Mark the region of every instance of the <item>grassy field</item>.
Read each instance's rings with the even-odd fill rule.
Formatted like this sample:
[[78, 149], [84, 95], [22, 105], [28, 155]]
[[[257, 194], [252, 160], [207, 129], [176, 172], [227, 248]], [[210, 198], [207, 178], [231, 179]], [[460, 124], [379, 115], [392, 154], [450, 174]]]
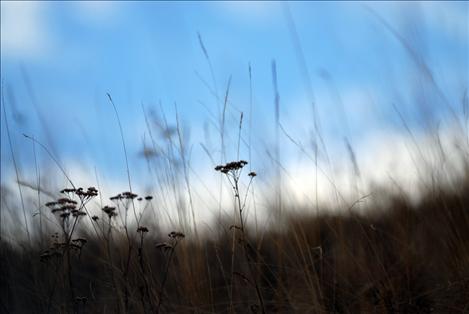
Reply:
[[[132, 191], [131, 174], [127, 162], [128, 190], [104, 199], [99, 187], [77, 187], [60, 163], [43, 144], [31, 137], [26, 137], [49, 155], [69, 183], [59, 191], [49, 191], [44, 184], [35, 186], [21, 181], [18, 173], [16, 185], [20, 195], [13, 194], [11, 185], [2, 185], [2, 228], [0, 246], [0, 309], [2, 313], [453, 313], [469, 313], [469, 172], [469, 163], [463, 147], [457, 153], [461, 167], [458, 175], [449, 171], [445, 148], [437, 147], [443, 161], [436, 171], [428, 168], [431, 180], [421, 186], [418, 199], [408, 190], [376, 186], [372, 193], [348, 202], [344, 199], [340, 208], [315, 202], [304, 205], [292, 202], [282, 184], [274, 180], [270, 187], [276, 197], [253, 193], [259, 176], [244, 159], [213, 166], [212, 171], [219, 179], [221, 199], [223, 190], [230, 200], [218, 203], [223, 212], [208, 227], [195, 220], [195, 187], [180, 126], [177, 119], [176, 130], [161, 142], [153, 142], [153, 151], [168, 152], [159, 159], [148, 153], [145, 157], [159, 184], [154, 195], [139, 195]], [[259, 220], [253, 212], [251, 198], [264, 198], [269, 219]], [[127, 161], [127, 151], [117, 109], [109, 95], [120, 127], [123, 151]], [[351, 162], [356, 170], [355, 179], [358, 179], [358, 169], [352, 148], [348, 146]], [[243, 116], [236, 131], [238, 156]], [[164, 202], [168, 195], [180, 201], [171, 206]], [[447, 174], [451, 179], [445, 181], [433, 173]], [[421, 171], [430, 164], [422, 158], [422, 165]], [[461, 133], [457, 138], [464, 143]]]
[[[64, 167], [45, 146], [31, 135], [25, 135], [33, 147], [35, 173], [26, 175], [31, 181], [22, 180], [15, 156], [11, 141], [5, 104], [2, 99], [6, 134], [16, 175], [10, 182], [2, 181], [0, 223], [0, 313], [401, 313], [469, 313], [469, 141], [467, 135], [469, 116], [467, 93], [463, 98], [463, 117], [455, 115], [456, 144], [448, 149], [440, 145], [439, 123], [433, 121], [429, 127], [418, 125], [423, 130], [436, 130], [434, 146], [418, 143], [405, 119], [395, 106], [396, 114], [417, 150], [413, 172], [427, 174], [417, 197], [400, 182], [393, 182], [399, 189], [372, 185], [372, 196], [359, 188], [360, 170], [351, 143], [344, 137], [352, 175], [348, 186], [356, 197], [326, 204], [318, 202], [319, 176], [318, 155], [327, 156], [326, 146], [315, 113], [310, 140], [314, 147], [308, 150], [281, 126], [275, 60], [272, 65], [275, 99], [274, 148], [268, 147], [259, 159], [273, 167], [266, 177], [250, 168], [252, 127], [251, 113], [247, 119], [249, 127], [243, 134], [243, 112], [227, 113], [231, 77], [223, 97], [215, 95], [218, 113], [213, 119], [217, 147], [214, 152], [201, 145], [213, 165], [207, 165], [213, 172], [214, 182], [204, 182], [192, 167], [190, 156], [192, 146], [188, 145], [177, 111], [174, 125], [142, 106], [148, 140], [144, 144], [142, 154], [154, 179], [152, 196], [133, 190], [139, 183], [130, 170], [124, 134], [116, 105], [108, 94], [119, 128], [122, 151], [113, 151], [108, 158], [125, 157], [125, 167], [128, 183], [126, 190], [107, 198], [101, 190], [96, 169], [96, 180], [81, 187], [72, 181], [80, 174], [66, 172]], [[315, 185], [309, 192], [313, 202], [295, 203], [280, 179], [290, 175], [281, 163], [280, 136], [311, 162], [309, 169]], [[202, 203], [196, 203], [197, 189], [203, 185], [208, 196], [215, 198], [219, 208], [202, 208]], [[199, 223], [196, 218], [197, 211], [212, 210], [216, 213], [212, 222]], [[39, 168], [35, 155], [39, 150], [52, 164], [47, 173]], [[47, 183], [57, 176], [67, 178], [68, 184], [52, 191]], [[428, 163], [424, 152], [430, 146], [440, 163]], [[258, 219], [254, 205], [261, 203], [265, 208], [264, 219]], [[199, 34], [199, 40], [213, 76], [211, 63]], [[458, 165], [450, 172], [452, 160], [449, 155], [457, 155]], [[263, 191], [256, 190], [259, 178], [263, 180]], [[399, 145], [390, 141], [391, 150]]]
[[[419, 203], [410, 202], [404, 193], [383, 192], [382, 198], [390, 201], [370, 205], [370, 209], [360, 214], [353, 210], [315, 215], [306, 213], [290, 215], [280, 223], [260, 232], [245, 221], [243, 195], [238, 189], [239, 180], [244, 180], [248, 173], [241, 173], [245, 161], [219, 165], [217, 169], [232, 183], [238, 216], [234, 225], [231, 221], [220, 222], [212, 231], [190, 236], [148, 220], [140, 221], [134, 205], [153, 202], [151, 197], [124, 192], [112, 197], [113, 206], [98, 208], [99, 215], [87, 215], [91, 211], [96, 211], [91, 202], [100, 192], [93, 188], [62, 190], [62, 197], [45, 205], [61, 227], [43, 231], [43, 236], [14, 243], [2, 239], [0, 265], [1, 313], [255, 313], [469, 313], [469, 178], [457, 183], [458, 188], [449, 190], [438, 187], [428, 191]], [[138, 224], [131, 224], [126, 220], [135, 215]], [[255, 173], [250, 173], [248, 180], [254, 179]]]

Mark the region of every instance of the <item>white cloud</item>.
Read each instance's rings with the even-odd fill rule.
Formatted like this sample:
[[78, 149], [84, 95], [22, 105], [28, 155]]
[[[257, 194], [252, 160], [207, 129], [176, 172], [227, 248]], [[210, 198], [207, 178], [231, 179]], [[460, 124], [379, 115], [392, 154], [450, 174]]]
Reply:
[[[48, 19], [52, 18], [52, 13], [61, 14], [53, 4], [41, 1], [1, 1], [1, 51], [2, 57], [24, 59], [39, 59], [53, 52], [53, 48], [57, 46], [57, 39], [54, 35], [53, 29], [49, 25]], [[119, 11], [119, 5], [113, 2], [103, 1], [80, 1], [67, 4], [67, 8], [72, 9], [73, 15], [83, 23], [95, 26], [109, 26], [116, 20], [116, 16]]]
[[21, 58], [36, 58], [45, 54], [49, 48], [51, 39], [46, 23], [45, 8], [44, 2], [14, 1], [1, 1], [1, 50], [2, 56]]
[[[318, 195], [319, 203], [330, 205], [337, 205], [334, 200], [335, 188], [328, 179], [333, 180], [345, 203], [344, 205], [350, 204], [362, 196], [372, 193], [376, 187], [398, 188], [402, 191], [413, 201], [418, 201], [424, 192], [428, 192], [434, 181], [441, 187], [450, 187], [464, 174], [461, 156], [469, 149], [464, 142], [464, 135], [454, 127], [448, 127], [441, 130], [438, 136], [425, 133], [421, 134], [414, 134], [412, 139], [404, 130], [400, 132], [381, 132], [362, 139], [354, 148], [361, 177], [357, 179], [353, 172], [351, 162], [346, 151], [334, 161], [333, 168], [335, 169], [331, 174], [328, 165], [322, 164], [318, 165], [326, 171], [327, 177], [319, 171], [318, 178]], [[286, 187], [297, 199], [301, 203], [314, 203], [315, 181], [315, 169], [313, 161], [306, 161], [302, 163], [295, 162], [286, 166], [290, 171], [290, 177], [295, 180], [286, 180]], [[354, 181], [358, 182], [359, 193], [355, 190]], [[460, 149], [455, 149], [457, 141]]]
[[[463, 174], [461, 160], [462, 151], [455, 148], [454, 141], [460, 141], [459, 146], [464, 148], [466, 155], [469, 148], [464, 141], [466, 135], [452, 125], [441, 127], [438, 143], [436, 136], [425, 133], [415, 132], [412, 139], [404, 130], [388, 132], [381, 131], [355, 142], [354, 150], [361, 175], [358, 194], [354, 186], [356, 178], [346, 149], [329, 151], [333, 165], [318, 164], [326, 173], [319, 172], [317, 180], [318, 202], [331, 208], [344, 210], [360, 197], [373, 192], [377, 186], [391, 188], [397, 184], [411, 200], [417, 201], [433, 182], [449, 187]], [[151, 186], [147, 185], [148, 177], [131, 172], [133, 191], [143, 195], [150, 194], [154, 196], [154, 210], [149, 212], [147, 223], [171, 221], [172, 226], [177, 227], [178, 222], [182, 216], [190, 223], [192, 217], [187, 189], [183, 179], [178, 186], [170, 186], [173, 182], [168, 179], [162, 181], [152, 180]], [[218, 217], [220, 177], [207, 162], [200, 164], [198, 160], [193, 172], [190, 172], [191, 189], [196, 220], [199, 230], [212, 227]], [[285, 153], [282, 164], [286, 171], [283, 177], [282, 197], [289, 209], [298, 205], [314, 209], [316, 187], [315, 166], [313, 161], [305, 157], [301, 160], [289, 158]], [[263, 172], [261, 164], [259, 169], [255, 168], [259, 175], [253, 183], [256, 190], [255, 199], [249, 196], [249, 221], [254, 221], [254, 201], [257, 206], [257, 216], [260, 222], [272, 218], [270, 205], [275, 198], [274, 181]], [[75, 185], [85, 187], [98, 185], [91, 161], [69, 159], [62, 162]], [[110, 204], [107, 200], [110, 196], [128, 189], [128, 184], [124, 174], [116, 176], [102, 173], [97, 168], [99, 179], [99, 188], [104, 200], [103, 205]], [[53, 193], [70, 185], [55, 165], [48, 169], [41, 169], [44, 189], [48, 180], [48, 190]], [[233, 203], [232, 190], [223, 177], [224, 187], [221, 200], [222, 216], [226, 217], [233, 213]], [[14, 173], [10, 168], [10, 173], [3, 176], [2, 184], [12, 191], [12, 202], [19, 199]], [[34, 184], [36, 181], [34, 168], [21, 170], [21, 180]], [[35, 191], [23, 187], [23, 195], [34, 204], [37, 198]], [[327, 142], [328, 147], [344, 147], [343, 143]], [[93, 213], [99, 213], [99, 200], [95, 200], [93, 207]], [[370, 201], [382, 201], [379, 194], [376, 198], [370, 197]], [[341, 195], [337, 203], [335, 187]], [[52, 200], [43, 196], [41, 203]], [[177, 203], [184, 198], [184, 207]], [[284, 125], [288, 129], [293, 129], [292, 124]], [[297, 127], [302, 122], [295, 121], [293, 125]], [[158, 169], [164, 173], [171, 170]], [[29, 211], [29, 215], [32, 224], [33, 219]], [[266, 164], [271, 161], [263, 160]]]

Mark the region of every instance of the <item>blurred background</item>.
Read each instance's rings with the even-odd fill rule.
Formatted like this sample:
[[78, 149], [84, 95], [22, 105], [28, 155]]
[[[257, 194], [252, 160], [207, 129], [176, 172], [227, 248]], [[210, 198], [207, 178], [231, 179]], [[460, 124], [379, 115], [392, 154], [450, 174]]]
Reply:
[[[249, 160], [249, 170], [256, 171], [255, 193], [248, 203], [262, 213], [272, 202], [339, 209], [379, 188], [398, 188], [407, 192], [416, 201], [421, 190], [436, 182], [450, 187], [463, 172], [463, 155], [467, 158], [469, 113], [467, 95], [469, 68], [468, 47], [469, 31], [467, 2], [329, 2], [325, 3], [215, 2], [53, 2], [1, 1], [1, 77], [2, 89], [1, 168], [2, 204], [2, 226], [13, 220], [20, 193], [27, 203], [27, 220], [33, 220], [41, 206], [61, 189], [70, 185], [59, 165], [77, 186], [98, 186], [104, 198], [129, 189], [129, 172], [132, 191], [154, 195], [157, 206], [166, 211], [169, 220], [192, 219], [206, 224], [222, 211], [229, 211], [230, 188], [213, 169], [218, 164], [240, 159]], [[119, 116], [128, 160], [128, 173], [117, 116], [107, 94], [111, 97]]]

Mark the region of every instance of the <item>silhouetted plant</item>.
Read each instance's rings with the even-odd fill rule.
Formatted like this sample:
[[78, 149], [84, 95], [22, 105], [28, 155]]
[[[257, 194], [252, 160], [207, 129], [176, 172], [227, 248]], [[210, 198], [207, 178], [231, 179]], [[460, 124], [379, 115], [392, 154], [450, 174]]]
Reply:
[[[62, 264], [66, 264], [66, 275], [68, 279], [68, 287], [70, 299], [69, 303], [76, 313], [77, 304], [75, 298], [73, 271], [71, 256], [73, 250], [78, 252], [78, 259], [81, 255], [82, 249], [87, 242], [85, 238], [77, 238], [73, 239], [73, 235], [76, 230], [81, 217], [88, 215], [84, 211], [86, 204], [92, 199], [98, 195], [98, 191], [95, 187], [90, 187], [86, 190], [79, 188], [65, 188], [59, 192], [67, 196], [45, 204], [57, 218], [61, 227], [62, 233], [62, 239], [60, 239], [58, 233], [53, 234], [53, 243], [51, 247], [43, 252], [40, 256], [41, 261], [48, 262], [54, 258], [56, 262], [56, 271]], [[58, 277], [58, 271], [49, 297], [48, 304], [49, 311]], [[73, 199], [77, 197], [78, 201]], [[59, 263], [56, 261], [60, 258]]]
[[181, 232], [172, 231], [172, 232], [168, 234], [169, 242], [159, 243], [156, 246], [156, 248], [161, 250], [165, 254], [169, 254], [163, 275], [163, 277], [159, 291], [158, 302], [156, 310], [156, 313], [159, 313], [163, 300], [164, 289], [168, 276], [169, 272], [169, 268], [173, 260], [175, 250], [180, 241], [185, 238], [185, 235]]
[[[248, 186], [244, 196], [244, 200], [241, 201], [240, 189], [239, 185], [243, 167], [249, 163], [244, 160], [240, 160], [227, 163], [223, 165], [219, 165], [215, 167], [215, 170], [225, 174], [234, 192], [235, 203], [237, 207], [239, 215], [239, 226], [233, 225], [229, 228], [233, 231], [232, 262], [232, 278], [235, 273], [233, 269], [234, 259], [234, 249], [236, 238], [236, 230], [240, 230], [241, 237], [240, 242], [242, 246], [245, 259], [252, 279], [245, 282], [247, 282], [254, 286], [261, 311], [265, 314], [265, 309], [264, 302], [253, 266], [248, 251], [252, 246], [249, 245], [246, 235], [246, 228], [244, 220], [243, 212], [245, 208], [247, 195], [253, 179], [256, 175], [255, 171], [248, 174], [250, 178]], [[231, 299], [233, 299], [233, 291], [231, 290]], [[233, 282], [231, 285], [233, 290], [233, 287]]]

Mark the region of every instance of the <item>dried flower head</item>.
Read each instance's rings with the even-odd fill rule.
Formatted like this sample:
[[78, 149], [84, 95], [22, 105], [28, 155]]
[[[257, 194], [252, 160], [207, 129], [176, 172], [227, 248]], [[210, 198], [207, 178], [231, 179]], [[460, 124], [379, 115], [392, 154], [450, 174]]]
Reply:
[[111, 213], [111, 212], [115, 211], [116, 207], [105, 205], [107, 206], [105, 206], [101, 209], [107, 214]]
[[76, 210], [77, 211], [75, 211], [71, 214], [75, 217], [84, 216], [87, 214], [85, 212]]
[[170, 244], [166, 242], [164, 242], [156, 244], [156, 248], [161, 250], [165, 252], [169, 250], [173, 249], [173, 245]]
[[40, 261], [42, 262], [46, 262], [50, 260], [51, 258], [56, 257], [58, 257], [57, 258], [62, 256], [62, 253], [58, 250], [58, 246], [59, 245], [55, 244], [55, 247], [51, 247], [51, 248], [42, 252], [40, 256]]
[[75, 238], [77, 239], [73, 239], [72, 242], [79, 245], [81, 247], [87, 243], [87, 240], [83, 238]]
[[64, 205], [59, 208], [60, 211], [72, 211], [76, 210], [76, 205], [74, 204], [66, 204], [68, 205]]
[[257, 176], [256, 172], [253, 172], [253, 171], [249, 173], [248, 176], [252, 177], [252, 178], [256, 176]]
[[145, 199], [145, 200], [149, 201], [153, 199], [153, 197], [149, 195], [150, 196], [146, 196]]
[[68, 198], [59, 198], [57, 201], [58, 204], [65, 204], [72, 203], [72, 200]]
[[111, 218], [118, 215], [117, 214], [116, 212], [115, 214], [116, 207], [108, 206], [107, 205], [103, 207], [102, 210], [107, 214], [109, 218]]
[[95, 215], [93, 217], [92, 215], [92, 220], [95, 221], [99, 220], [99, 217]]
[[246, 164], [247, 166], [248, 162], [244, 160], [239, 160], [241, 161], [234, 161], [227, 163], [224, 165], [217, 165], [215, 168], [216, 171], [219, 171], [226, 174], [229, 172], [231, 172], [236, 171], [242, 169]]
[[118, 194], [115, 196], [110, 197], [110, 200], [113, 201], [122, 199], [124, 197], [120, 194]]
[[92, 186], [88, 188], [88, 191], [96, 192], [97, 194], [98, 190], [94, 187]]
[[68, 193], [72, 193], [76, 191], [76, 189], [74, 188], [66, 188], [62, 190], [59, 192], [63, 194]]
[[173, 239], [181, 239], [185, 237], [185, 235], [181, 232], [172, 231], [172, 232], [168, 234], [168, 238], [169, 237]]
[[145, 233], [149, 232], [148, 228], [143, 226], [140, 226], [137, 230], [137, 232]]
[[133, 199], [137, 197], [138, 195], [134, 193], [130, 192], [123, 192], [122, 194], [123, 198], [128, 199]]
[[76, 188], [75, 193], [78, 197], [79, 196], [82, 201], [84, 200], [88, 200], [98, 195], [98, 190], [94, 187], [89, 187], [86, 192], [81, 187], [77, 189]]

